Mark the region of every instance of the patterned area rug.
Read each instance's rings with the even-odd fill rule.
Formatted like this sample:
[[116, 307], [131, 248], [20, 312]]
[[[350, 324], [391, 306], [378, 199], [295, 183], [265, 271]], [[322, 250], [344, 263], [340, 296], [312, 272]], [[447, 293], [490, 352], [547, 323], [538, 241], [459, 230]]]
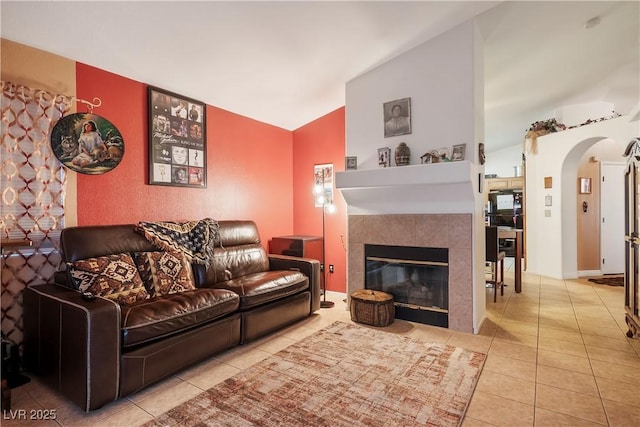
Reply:
[[599, 284], [603, 284], [611, 286], [624, 286], [624, 276], [614, 276], [610, 277], [606, 277], [594, 278], [587, 279], [591, 282]]
[[144, 427], [159, 426], [410, 426], [416, 425], [455, 426], [460, 424], [485, 361], [486, 355], [443, 344], [428, 342], [346, 323], [338, 322], [260, 362], [147, 423]]

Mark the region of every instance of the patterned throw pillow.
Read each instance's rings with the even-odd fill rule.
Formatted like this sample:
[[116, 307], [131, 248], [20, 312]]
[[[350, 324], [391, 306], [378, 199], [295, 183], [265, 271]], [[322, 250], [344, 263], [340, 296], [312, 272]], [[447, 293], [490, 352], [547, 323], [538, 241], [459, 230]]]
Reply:
[[81, 260], [68, 264], [68, 273], [72, 283], [76, 289], [113, 300], [122, 305], [128, 304], [145, 299], [149, 297], [132, 257], [127, 253], [112, 255]]
[[143, 281], [149, 292], [152, 296], [157, 296], [170, 294], [195, 289], [192, 269], [190, 263], [184, 254], [180, 252], [164, 251], [158, 251], [156, 252], [144, 252], [135, 254], [135, 261]]

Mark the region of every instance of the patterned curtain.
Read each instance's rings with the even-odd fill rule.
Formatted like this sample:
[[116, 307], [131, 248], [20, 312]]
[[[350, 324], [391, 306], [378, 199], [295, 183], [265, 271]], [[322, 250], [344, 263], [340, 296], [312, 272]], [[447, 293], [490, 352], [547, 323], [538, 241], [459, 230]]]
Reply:
[[66, 176], [64, 169], [51, 150], [49, 139], [52, 127], [71, 108], [72, 98], [1, 81], [2, 96], [0, 105], [2, 113], [0, 155], [0, 180], [1, 188], [0, 215], [0, 237], [4, 240], [31, 240], [32, 247], [3, 247], [1, 257], [1, 284], [2, 288], [1, 307], [2, 318], [1, 323], [2, 335], [14, 343], [21, 344], [23, 335], [22, 304], [22, 290], [29, 285], [50, 282], [53, 274], [60, 267], [59, 238], [60, 232], [64, 225], [64, 195]]

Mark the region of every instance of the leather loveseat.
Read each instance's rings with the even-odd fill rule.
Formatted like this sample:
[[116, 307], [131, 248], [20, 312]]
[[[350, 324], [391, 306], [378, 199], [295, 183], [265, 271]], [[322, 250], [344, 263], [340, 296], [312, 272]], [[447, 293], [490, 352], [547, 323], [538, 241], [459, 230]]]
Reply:
[[[219, 240], [214, 247], [211, 265], [190, 264], [195, 287], [179, 292], [151, 295], [129, 304], [121, 304], [109, 298], [97, 297], [92, 299], [71, 286], [68, 272], [56, 272], [56, 283], [30, 286], [24, 291], [24, 360], [27, 370], [34, 372], [46, 383], [89, 412], [109, 402], [131, 394], [175, 372], [210, 356], [261, 337], [308, 316], [320, 308], [320, 263], [316, 260], [268, 254], [262, 246], [256, 225], [251, 221], [219, 221]], [[138, 232], [135, 225], [109, 225], [65, 228], [61, 234], [61, 249], [65, 266], [88, 259], [126, 254], [154, 253], [162, 252]]]

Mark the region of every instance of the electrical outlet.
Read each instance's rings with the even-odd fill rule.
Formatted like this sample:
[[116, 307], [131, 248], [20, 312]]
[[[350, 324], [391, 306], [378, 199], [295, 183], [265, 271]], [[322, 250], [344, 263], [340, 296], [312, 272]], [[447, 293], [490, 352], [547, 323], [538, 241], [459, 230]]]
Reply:
[[329, 271], [330, 273], [334, 273], [334, 266], [335, 265], [331, 264], [329, 266]]

